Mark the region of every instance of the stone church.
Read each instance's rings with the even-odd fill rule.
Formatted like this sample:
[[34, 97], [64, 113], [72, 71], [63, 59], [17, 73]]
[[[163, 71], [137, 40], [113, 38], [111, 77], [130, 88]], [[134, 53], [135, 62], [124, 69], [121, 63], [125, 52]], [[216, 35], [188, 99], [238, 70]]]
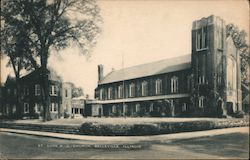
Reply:
[[135, 116], [188, 117], [201, 116], [214, 117], [229, 116], [235, 112], [242, 110], [241, 82], [240, 61], [240, 57], [231, 37], [226, 37], [226, 32], [225, 21], [219, 17], [212, 15], [206, 18], [202, 18], [193, 22], [192, 31], [192, 49], [191, 54], [150, 63], [112, 71], [105, 76], [103, 75], [104, 65], [98, 65], [98, 85], [95, 91], [95, 100], [88, 103], [85, 114], [89, 116]]

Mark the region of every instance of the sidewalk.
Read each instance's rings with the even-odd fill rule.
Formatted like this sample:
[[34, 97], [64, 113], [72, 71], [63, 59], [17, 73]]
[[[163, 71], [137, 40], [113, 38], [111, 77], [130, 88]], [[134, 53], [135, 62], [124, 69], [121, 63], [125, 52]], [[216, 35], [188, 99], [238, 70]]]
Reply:
[[249, 134], [249, 127], [238, 127], [234, 128], [230, 128], [218, 129], [204, 131], [188, 132], [169, 134], [160, 135], [146, 136], [96, 136], [80, 135], [66, 134], [58, 133], [46, 132], [34, 131], [22, 130], [12, 129], [0, 128], [0, 132], [6, 132], [22, 134], [39, 136], [46, 137], [65, 139], [72, 140], [95, 141], [113, 143], [120, 143], [124, 142], [129, 143], [133, 143], [143, 141], [147, 141], [168, 142], [172, 142], [170, 141], [189, 139], [203, 137], [207, 137], [211, 136], [227, 134], [234, 133], [244, 133]]

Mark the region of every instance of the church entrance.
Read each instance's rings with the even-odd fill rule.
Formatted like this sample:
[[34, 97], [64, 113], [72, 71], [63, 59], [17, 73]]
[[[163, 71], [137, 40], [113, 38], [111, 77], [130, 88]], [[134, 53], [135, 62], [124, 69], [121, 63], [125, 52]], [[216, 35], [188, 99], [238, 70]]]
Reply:
[[227, 102], [227, 113], [230, 115], [234, 114], [233, 113], [233, 103], [231, 102]]
[[223, 113], [223, 101], [222, 100], [218, 100], [217, 105], [217, 115], [218, 117], [222, 117]]

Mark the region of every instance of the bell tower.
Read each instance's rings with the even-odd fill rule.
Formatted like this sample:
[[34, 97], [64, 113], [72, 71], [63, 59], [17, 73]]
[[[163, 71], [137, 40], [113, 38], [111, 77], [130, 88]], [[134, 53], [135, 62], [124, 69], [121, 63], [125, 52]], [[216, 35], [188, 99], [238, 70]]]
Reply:
[[222, 107], [226, 101], [226, 89], [225, 85], [226, 79], [226, 43], [226, 31], [225, 22], [221, 18], [211, 15], [209, 17], [194, 21], [192, 27], [192, 65], [193, 85], [192, 98], [195, 112], [196, 110], [199, 115], [215, 116], [223, 113], [223, 108], [218, 108], [218, 101]]

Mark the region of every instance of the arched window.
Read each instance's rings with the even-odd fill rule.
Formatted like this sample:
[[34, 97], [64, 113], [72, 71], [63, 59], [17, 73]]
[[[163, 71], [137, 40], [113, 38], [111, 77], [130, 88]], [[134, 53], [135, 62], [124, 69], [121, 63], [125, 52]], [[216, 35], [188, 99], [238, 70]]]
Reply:
[[155, 93], [157, 94], [161, 94], [162, 92], [162, 80], [161, 79], [157, 79], [155, 83]]
[[203, 108], [204, 106], [204, 97], [202, 96], [200, 97], [199, 98], [199, 108]]
[[147, 96], [148, 94], [148, 83], [145, 81], [143, 81], [142, 84], [142, 96]]
[[123, 86], [121, 85], [119, 86], [118, 87], [118, 98], [122, 98], [123, 96]]
[[113, 91], [114, 90], [110, 87], [109, 89], [108, 87], [108, 99], [112, 99]]
[[131, 83], [129, 86], [129, 97], [134, 97], [135, 95], [135, 87], [134, 83]]
[[112, 108], [112, 113], [116, 113], [117, 112], [116, 107], [116, 105], [113, 105]]
[[100, 93], [99, 98], [101, 100], [105, 99], [103, 98], [104, 94], [104, 89], [100, 89]]
[[175, 76], [171, 78], [171, 93], [177, 93], [178, 91], [178, 77]]
[[135, 107], [136, 107], [135, 110], [135, 112], [139, 112], [140, 110], [140, 104], [138, 102]]

